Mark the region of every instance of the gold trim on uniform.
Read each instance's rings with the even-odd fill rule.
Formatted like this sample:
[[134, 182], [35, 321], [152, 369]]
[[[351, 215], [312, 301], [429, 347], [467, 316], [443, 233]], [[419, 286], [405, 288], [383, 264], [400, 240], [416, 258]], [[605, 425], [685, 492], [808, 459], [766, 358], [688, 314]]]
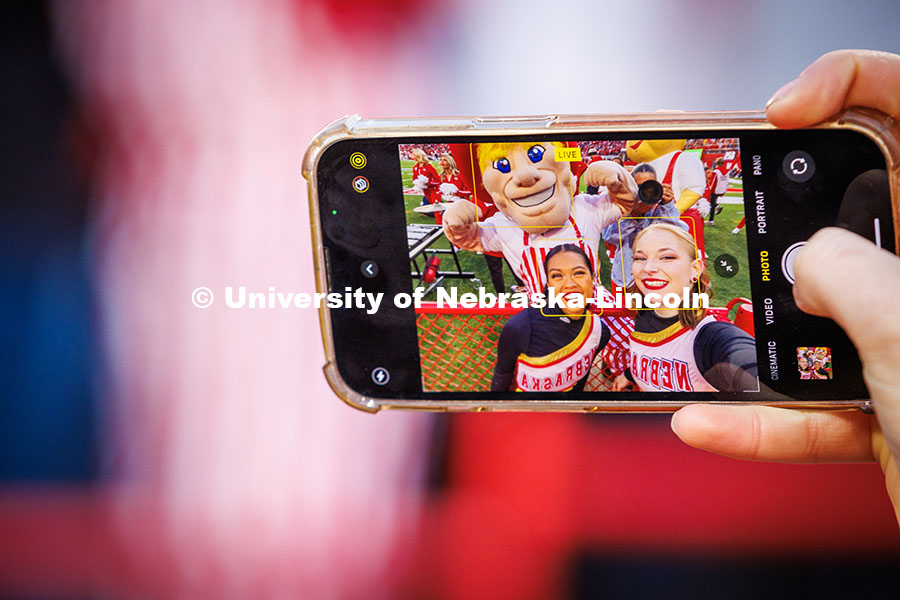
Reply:
[[685, 328], [680, 322], [676, 322], [668, 327], [660, 331], [653, 333], [647, 333], [634, 331], [630, 334], [634, 339], [647, 344], [658, 344], [679, 333]]

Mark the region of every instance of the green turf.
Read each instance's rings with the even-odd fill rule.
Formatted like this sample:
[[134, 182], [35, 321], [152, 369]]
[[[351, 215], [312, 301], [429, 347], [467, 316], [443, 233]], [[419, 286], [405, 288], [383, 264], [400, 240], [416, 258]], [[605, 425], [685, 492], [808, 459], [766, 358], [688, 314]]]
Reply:
[[[724, 306], [731, 299], [738, 296], [750, 298], [750, 289], [748, 263], [746, 244], [746, 226], [737, 234], [730, 233], [744, 215], [744, 205], [720, 205], [724, 208], [721, 213], [715, 217], [715, 225], [711, 226], [707, 224], [704, 228], [705, 247], [708, 257], [708, 264], [713, 293], [711, 300], [711, 306]], [[736, 258], [739, 266], [737, 274], [730, 278], [722, 278], [715, 272], [713, 260], [721, 254], [729, 254]]]

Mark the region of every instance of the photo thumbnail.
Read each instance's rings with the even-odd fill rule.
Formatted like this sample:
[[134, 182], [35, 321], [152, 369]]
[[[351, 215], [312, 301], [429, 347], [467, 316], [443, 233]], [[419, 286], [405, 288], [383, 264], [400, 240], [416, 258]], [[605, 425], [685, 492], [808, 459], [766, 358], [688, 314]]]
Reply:
[[801, 380], [811, 380], [816, 379], [821, 380], [828, 379], [832, 379], [832, 369], [831, 348], [827, 347], [797, 347], [797, 364], [799, 375]]

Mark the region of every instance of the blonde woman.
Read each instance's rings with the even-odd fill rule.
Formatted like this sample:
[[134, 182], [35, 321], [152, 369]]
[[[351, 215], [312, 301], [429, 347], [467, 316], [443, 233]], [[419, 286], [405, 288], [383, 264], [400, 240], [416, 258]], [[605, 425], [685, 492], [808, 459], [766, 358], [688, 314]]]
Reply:
[[[726, 391], [733, 392], [757, 389], [757, 369], [755, 340], [732, 323], [717, 320], [702, 308], [697, 309], [685, 307], [660, 308], [640, 310], [635, 318], [635, 327], [630, 337], [629, 369], [615, 381], [614, 389], [623, 390], [635, 385], [641, 391], [674, 391], [683, 392]], [[632, 269], [634, 288], [645, 296], [656, 294], [658, 299], [670, 294], [691, 299], [694, 293], [712, 294], [705, 262], [697, 257], [696, 245], [691, 235], [678, 226], [658, 222], [638, 233], [633, 246]]]
[[412, 178], [413, 186], [416, 191], [423, 194], [423, 198], [422, 205], [433, 204], [440, 200], [440, 193], [439, 188], [441, 179], [435, 167], [430, 163], [426, 154], [421, 148], [414, 148], [411, 153], [415, 162], [413, 167]]
[[439, 163], [441, 168], [440, 179], [440, 186], [441, 198], [443, 202], [452, 202], [460, 198], [461, 195], [470, 195], [462, 179], [459, 175], [459, 170], [455, 160], [451, 154], [447, 153], [442, 153], [439, 158]]

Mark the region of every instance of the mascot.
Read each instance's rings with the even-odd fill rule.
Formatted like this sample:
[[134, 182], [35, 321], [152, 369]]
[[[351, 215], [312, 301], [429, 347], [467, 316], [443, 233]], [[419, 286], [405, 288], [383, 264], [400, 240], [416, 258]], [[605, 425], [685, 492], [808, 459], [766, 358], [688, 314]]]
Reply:
[[[526, 284], [530, 293], [543, 292], [545, 281], [542, 263], [547, 250], [561, 243], [576, 243], [582, 246], [595, 265], [598, 242], [605, 227], [631, 212], [637, 187], [632, 177], [623, 167], [608, 161], [593, 162], [582, 174], [588, 185], [605, 188], [599, 195], [574, 195], [577, 182], [568, 162], [555, 160], [553, 147], [565, 147], [560, 143], [540, 143], [477, 144], [475, 148], [477, 174], [489, 198], [480, 198], [476, 181], [475, 202], [456, 202], [449, 206], [444, 215], [443, 228], [448, 239], [460, 248], [503, 255]], [[490, 203], [497, 210], [491, 214]]]
[[[473, 200], [456, 202], [448, 207], [443, 218], [443, 229], [448, 239], [460, 248], [504, 256], [532, 293], [543, 292], [546, 284], [543, 263], [548, 251], [558, 244], [575, 243], [585, 251], [599, 273], [598, 246], [604, 228], [632, 212], [637, 186], [625, 167], [609, 161], [592, 162], [582, 174], [587, 185], [600, 188], [598, 195], [575, 194], [577, 181], [568, 161], [556, 161], [554, 147], [565, 147], [563, 143], [529, 142], [525, 143], [488, 143], [475, 145], [473, 153], [468, 145], [450, 145], [463, 174], [467, 165], [472, 177]], [[606, 317], [613, 337], [603, 353], [607, 365], [617, 374], [627, 365], [628, 336], [633, 322], [630, 318]], [[609, 292], [600, 288], [599, 293], [610, 299]]]

